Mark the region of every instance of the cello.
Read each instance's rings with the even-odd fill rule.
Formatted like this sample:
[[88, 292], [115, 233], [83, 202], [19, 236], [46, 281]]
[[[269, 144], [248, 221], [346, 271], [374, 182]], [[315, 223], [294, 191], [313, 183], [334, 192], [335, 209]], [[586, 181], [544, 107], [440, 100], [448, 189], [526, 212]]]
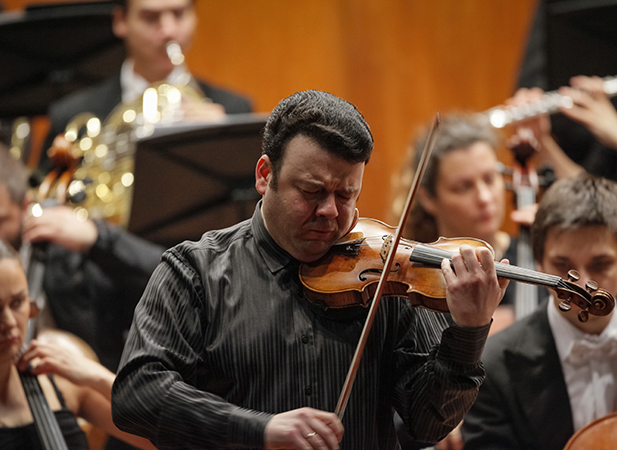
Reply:
[[[20, 371], [19, 375], [34, 421], [35, 428], [40, 441], [45, 450], [69, 450], [54, 414], [49, 405], [36, 375], [29, 370]], [[30, 214], [37, 214], [41, 212], [41, 205], [45, 203], [52, 186], [56, 185], [58, 201], [64, 203], [66, 199], [68, 185], [77, 166], [77, 160], [71, 157], [66, 148], [58, 147], [52, 147], [52, 161], [54, 165], [54, 169], [45, 179], [38, 190], [37, 201], [30, 209]], [[46, 246], [37, 244], [32, 246], [31, 256], [27, 269], [27, 277], [30, 294], [35, 301], [41, 299], [46, 252]], [[45, 333], [45, 339], [65, 344], [71, 340], [64, 333], [51, 330]], [[29, 319], [26, 337], [22, 353], [37, 332], [36, 317]], [[83, 351], [85, 343], [81, 344], [73, 342], [78, 348]], [[38, 312], [42, 305], [35, 303]], [[93, 352], [88, 356], [92, 357]]]
[[617, 411], [592, 422], [575, 433], [569, 440], [563, 450], [614, 450], [617, 446]]

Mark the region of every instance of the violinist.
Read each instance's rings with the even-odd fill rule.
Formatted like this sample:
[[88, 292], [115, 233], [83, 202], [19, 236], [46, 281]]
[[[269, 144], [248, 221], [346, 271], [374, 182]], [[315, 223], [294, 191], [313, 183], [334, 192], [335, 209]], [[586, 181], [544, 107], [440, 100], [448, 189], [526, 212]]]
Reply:
[[52, 343], [33, 341], [21, 357], [17, 359], [25, 339], [28, 319], [36, 314], [29, 299], [26, 278], [20, 264], [18, 255], [4, 242], [0, 240], [0, 447], [5, 450], [40, 449], [44, 448], [39, 440], [28, 403], [27, 395], [22, 385], [18, 370], [26, 370], [30, 364], [36, 374], [44, 396], [51, 409], [69, 449], [88, 449], [88, 440], [76, 421], [77, 416], [81, 417], [112, 434], [142, 448], [153, 449], [152, 444], [146, 440], [120, 431], [112, 424], [110, 403], [111, 387], [115, 376], [101, 365], [75, 352]]
[[316, 261], [353, 227], [359, 215], [355, 207], [361, 189], [364, 169], [374, 146], [368, 123], [351, 103], [321, 91], [303, 91], [282, 100], [273, 111], [264, 130], [263, 153], [256, 166], [256, 188], [262, 197], [252, 218], [227, 229], [207, 232], [199, 242], [185, 242], [167, 251], [153, 275], [136, 311], [112, 395], [113, 419], [119, 428], [151, 439], [155, 445], [167, 448], [370, 449], [397, 449], [398, 445], [393, 423], [394, 408], [401, 414], [414, 439], [432, 444], [456, 426], [474, 400], [484, 374], [479, 357], [490, 327], [491, 318], [508, 282], [497, 279], [490, 251], [462, 246], [453, 257], [456, 274], [446, 262], [441, 266], [448, 285], [447, 301], [455, 323], [449, 327], [441, 314], [411, 307], [407, 298], [386, 298], [380, 303], [343, 420], [333, 413], [367, 313], [360, 308], [337, 314], [307, 301], [298, 281], [299, 264]]
[[[548, 303], [503, 331], [490, 337], [482, 358], [486, 369], [486, 379], [480, 390], [477, 400], [465, 418], [462, 429], [466, 450], [491, 449], [513, 449], [561, 450], [572, 435], [590, 422], [617, 410], [617, 317], [614, 312], [606, 316], [589, 317], [587, 322], [578, 321], [577, 315], [580, 310], [576, 305], [566, 314], [559, 310], [560, 299], [551, 297]], [[545, 192], [531, 230], [533, 254], [540, 271], [565, 277], [572, 268], [580, 273], [580, 286], [592, 279], [613, 294], [617, 291], [617, 183], [583, 173], [575, 177], [560, 180]]]

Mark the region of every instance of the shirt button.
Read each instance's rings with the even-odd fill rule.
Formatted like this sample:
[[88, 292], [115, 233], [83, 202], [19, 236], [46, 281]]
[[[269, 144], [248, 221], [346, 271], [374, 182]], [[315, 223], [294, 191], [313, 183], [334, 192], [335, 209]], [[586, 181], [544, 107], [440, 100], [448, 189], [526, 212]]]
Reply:
[[302, 343], [307, 344], [309, 340], [307, 335], [302, 335], [301, 339]]
[[312, 394], [312, 388], [310, 386], [306, 386], [305, 389], [305, 393], [307, 396], [311, 396]]

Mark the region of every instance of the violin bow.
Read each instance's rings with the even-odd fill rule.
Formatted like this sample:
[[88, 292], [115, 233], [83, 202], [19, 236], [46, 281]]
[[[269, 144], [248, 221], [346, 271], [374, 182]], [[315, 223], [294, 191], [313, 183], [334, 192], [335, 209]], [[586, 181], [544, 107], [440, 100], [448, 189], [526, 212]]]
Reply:
[[351, 392], [357, 373], [361, 357], [367, 341], [369, 333], [373, 323], [386, 281], [392, 267], [394, 261], [394, 257], [401, 238], [401, 234], [407, 220], [411, 206], [429, 160], [436, 137], [436, 132], [440, 122], [440, 115], [438, 113], [429, 131], [420, 161], [408, 194], [407, 200], [394, 235], [393, 239], [387, 239], [384, 244], [388, 249], [388, 253], [383, 270], [381, 275], [358, 343], [344, 384], [339, 397], [335, 412], [340, 420], [342, 420]]

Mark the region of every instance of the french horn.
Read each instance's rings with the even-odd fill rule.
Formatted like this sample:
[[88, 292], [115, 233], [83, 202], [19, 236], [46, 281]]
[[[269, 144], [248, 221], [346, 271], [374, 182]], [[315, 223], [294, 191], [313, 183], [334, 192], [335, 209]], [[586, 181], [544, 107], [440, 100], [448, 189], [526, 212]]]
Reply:
[[167, 43], [167, 53], [173, 65], [184, 69], [184, 73], [180, 79], [180, 83], [173, 85], [166, 82], [160, 82], [150, 85], [141, 97], [132, 102], [119, 104], [102, 123], [99, 118], [87, 113], [79, 114], [70, 121], [65, 130], [64, 137], [69, 143], [73, 157], [80, 158], [80, 163], [68, 188], [68, 199], [81, 199], [80, 203], [76, 205], [75, 212], [80, 219], [104, 219], [112, 223], [126, 227], [130, 216], [134, 168], [135, 145], [138, 140], [152, 134], [156, 125], [176, 123], [184, 119], [182, 105], [183, 99], [201, 102], [209, 102], [186, 67], [180, 45], [174, 41]]

